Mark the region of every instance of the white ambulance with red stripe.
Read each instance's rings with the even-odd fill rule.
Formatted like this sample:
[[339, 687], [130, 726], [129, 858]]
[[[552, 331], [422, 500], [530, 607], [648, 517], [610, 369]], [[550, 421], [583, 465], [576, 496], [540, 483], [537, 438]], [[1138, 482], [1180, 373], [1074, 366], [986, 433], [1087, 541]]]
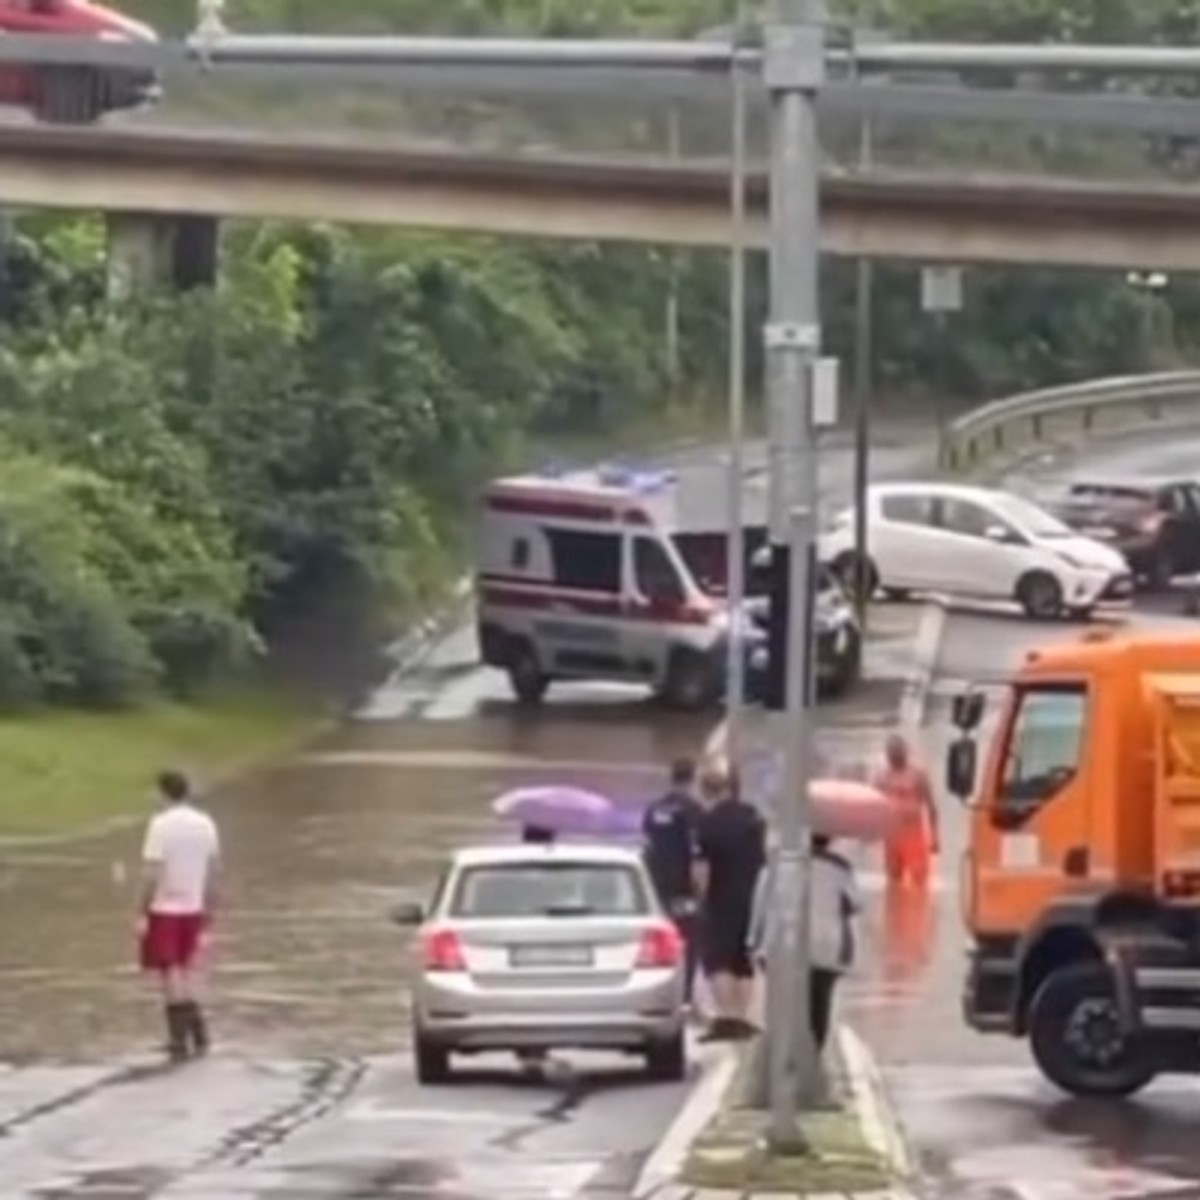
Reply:
[[[673, 708], [699, 709], [723, 697], [731, 622], [724, 599], [725, 545], [719, 522], [703, 532], [695, 529], [696, 504], [690, 506], [674, 472], [601, 468], [583, 472], [548, 472], [499, 479], [484, 494], [476, 581], [479, 642], [482, 662], [506, 671], [520, 703], [538, 704], [554, 680], [603, 680], [646, 684]], [[749, 624], [739, 619], [737, 628], [750, 638]]]

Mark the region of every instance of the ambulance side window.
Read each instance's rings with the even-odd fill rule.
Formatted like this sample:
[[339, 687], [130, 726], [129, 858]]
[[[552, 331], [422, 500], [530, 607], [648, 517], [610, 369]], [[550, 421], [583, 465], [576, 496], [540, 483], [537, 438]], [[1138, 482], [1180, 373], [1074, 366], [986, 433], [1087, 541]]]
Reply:
[[619, 535], [548, 528], [545, 532], [549, 543], [556, 586], [578, 590], [619, 594], [621, 589], [621, 543]]

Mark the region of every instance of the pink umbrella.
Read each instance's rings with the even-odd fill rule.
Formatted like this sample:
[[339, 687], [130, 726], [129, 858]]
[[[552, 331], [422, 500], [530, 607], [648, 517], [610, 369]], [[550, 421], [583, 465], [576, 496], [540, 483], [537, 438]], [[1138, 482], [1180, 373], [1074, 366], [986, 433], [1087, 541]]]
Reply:
[[607, 832], [611, 823], [614, 806], [608, 799], [598, 794], [576, 787], [555, 785], [513, 789], [492, 802], [492, 811], [502, 819], [526, 827], [532, 827], [559, 834], [586, 834]]
[[896, 805], [877, 788], [857, 781], [844, 779], [819, 779], [810, 781], [809, 792], [812, 809], [812, 827], [816, 833], [831, 837], [865, 841], [884, 840], [895, 828], [900, 814]]

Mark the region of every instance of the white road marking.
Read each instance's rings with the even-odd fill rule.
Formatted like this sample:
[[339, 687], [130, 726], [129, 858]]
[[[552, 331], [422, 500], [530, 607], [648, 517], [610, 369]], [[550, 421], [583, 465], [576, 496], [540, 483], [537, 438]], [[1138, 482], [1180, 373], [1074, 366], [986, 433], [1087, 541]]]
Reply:
[[452, 1109], [439, 1109], [424, 1107], [396, 1106], [373, 1100], [364, 1100], [349, 1108], [346, 1113], [347, 1119], [359, 1122], [373, 1122], [442, 1123], [446, 1124], [465, 1123], [492, 1125], [507, 1125], [513, 1123], [514, 1117], [512, 1111], [460, 1107]]

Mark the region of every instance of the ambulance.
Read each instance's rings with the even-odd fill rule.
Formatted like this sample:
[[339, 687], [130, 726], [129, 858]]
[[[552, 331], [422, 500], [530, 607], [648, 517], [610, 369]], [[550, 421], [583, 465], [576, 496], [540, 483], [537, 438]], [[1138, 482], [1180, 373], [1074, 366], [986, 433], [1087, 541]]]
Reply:
[[[713, 508], [713, 496], [724, 498], [719, 480], [709, 479], [697, 487], [674, 471], [602, 467], [586, 471], [546, 471], [496, 480], [483, 493], [475, 583], [481, 661], [506, 672], [519, 703], [539, 704], [554, 680], [596, 680], [643, 684], [672, 708], [696, 711], [723, 698], [730, 637], [757, 645], [764, 635], [743, 612], [731, 615], [725, 596], [726, 564], [725, 514]], [[746, 540], [748, 564], [766, 536], [761, 522], [751, 521]]]

